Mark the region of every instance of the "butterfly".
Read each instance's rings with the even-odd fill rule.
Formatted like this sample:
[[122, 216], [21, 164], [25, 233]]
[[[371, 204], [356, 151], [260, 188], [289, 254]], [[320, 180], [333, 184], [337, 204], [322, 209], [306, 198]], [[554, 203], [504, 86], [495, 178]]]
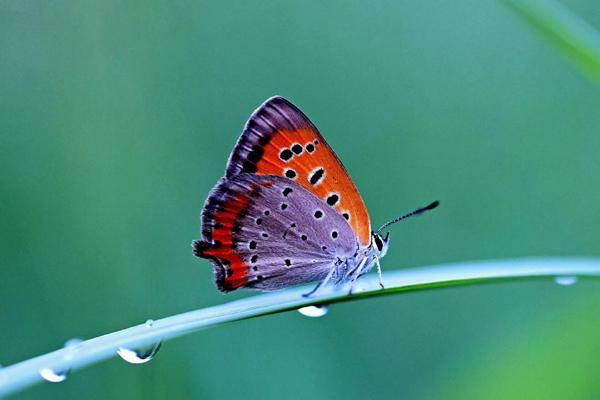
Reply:
[[332, 282], [337, 286], [351, 281], [351, 291], [355, 280], [377, 266], [380, 285], [383, 289], [379, 259], [385, 256], [389, 243], [389, 233], [382, 237], [381, 231], [392, 223], [434, 208], [438, 205], [437, 201], [388, 222], [376, 231], [371, 231], [370, 219], [365, 205], [355, 185], [338, 157], [309, 119], [294, 104], [282, 97], [276, 96], [268, 99], [251, 115], [228, 160], [225, 174], [211, 191], [201, 212], [202, 238], [192, 242], [194, 254], [213, 263], [216, 286], [220, 291], [227, 292], [240, 288], [274, 290], [298, 284], [319, 281], [318, 285], [308, 295], [313, 294], [323, 285]]

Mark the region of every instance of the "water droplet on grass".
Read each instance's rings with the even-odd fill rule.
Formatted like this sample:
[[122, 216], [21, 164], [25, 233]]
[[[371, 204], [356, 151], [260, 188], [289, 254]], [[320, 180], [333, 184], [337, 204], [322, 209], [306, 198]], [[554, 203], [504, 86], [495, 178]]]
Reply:
[[77, 347], [81, 342], [82, 344], [83, 340], [79, 338], [73, 338], [64, 343], [64, 347], [66, 350], [64, 357], [65, 360], [71, 360], [74, 356], [74, 355], [77, 351]]
[[[62, 382], [66, 380], [71, 370], [70, 368], [65, 370], [55, 370], [51, 368], [43, 368], [39, 370], [40, 376], [47, 381], [54, 383], [58, 383]], [[74, 338], [67, 340], [64, 345], [65, 353], [63, 359], [67, 361], [72, 359], [77, 351], [77, 346], [84, 341], [79, 338]]]
[[65, 381], [70, 371], [70, 370], [65, 371], [63, 372], [55, 371], [50, 368], [43, 368], [39, 370], [39, 374], [40, 374], [42, 378], [49, 382], [55, 383], [59, 383]]
[[129, 363], [136, 364], [142, 364], [148, 362], [152, 360], [161, 347], [161, 341], [153, 345], [141, 347], [136, 349], [129, 349], [124, 347], [120, 347], [117, 351], [118, 355], [124, 360]]
[[328, 312], [328, 307], [325, 305], [322, 305], [318, 306], [311, 306], [303, 307], [298, 309], [298, 312], [305, 316], [314, 318], [321, 317], [325, 316]]
[[554, 282], [562, 286], [569, 286], [573, 285], [578, 282], [578, 278], [575, 276], [557, 276], [559, 277], [555, 277]]
[[83, 342], [83, 340], [79, 338], [72, 338], [65, 342], [64, 346], [65, 348], [69, 348], [77, 345]]

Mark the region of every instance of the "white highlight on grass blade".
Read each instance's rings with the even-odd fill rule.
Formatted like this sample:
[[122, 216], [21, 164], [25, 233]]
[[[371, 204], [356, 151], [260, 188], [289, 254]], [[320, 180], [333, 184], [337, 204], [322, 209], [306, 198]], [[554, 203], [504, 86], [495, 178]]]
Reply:
[[554, 282], [562, 286], [570, 286], [575, 284], [578, 282], [578, 278], [575, 276], [557, 276], [559, 277], [555, 277]]
[[321, 306], [308, 306], [300, 308], [297, 311], [303, 315], [309, 317], [316, 318], [325, 316], [328, 312], [328, 307], [324, 305], [319, 305]]
[[335, 291], [326, 287], [314, 297], [302, 297], [315, 285], [303, 286], [254, 296], [211, 307], [196, 310], [155, 320], [150, 329], [145, 323], [90, 339], [76, 345], [76, 350], [68, 361], [64, 356], [72, 349], [64, 348], [0, 369], [0, 397], [43, 381], [42, 370], [47, 369], [55, 375], [59, 372], [79, 369], [114, 356], [119, 348], [138, 349], [199, 330], [220, 325], [224, 323], [293, 310], [317, 304], [330, 304], [365, 298], [426, 289], [501, 280], [529, 279], [536, 277], [547, 279], [563, 276], [600, 277], [600, 259], [586, 258], [527, 258], [521, 259], [480, 261], [457, 263], [392, 271], [388, 267], [385, 277], [385, 289], [380, 288], [376, 274], [362, 277], [360, 283], [364, 291], [350, 295], [345, 291]]

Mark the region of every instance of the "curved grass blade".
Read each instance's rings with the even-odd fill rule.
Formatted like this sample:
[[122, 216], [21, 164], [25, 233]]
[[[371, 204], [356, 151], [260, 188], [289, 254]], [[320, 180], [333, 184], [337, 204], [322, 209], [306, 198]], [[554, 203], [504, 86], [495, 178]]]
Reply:
[[565, 53], [569, 59], [600, 84], [600, 32], [560, 3], [553, 0], [504, 0], [521, 16], [531, 25], [544, 35], [551, 43]]
[[199, 330], [230, 322], [293, 310], [303, 307], [324, 305], [385, 295], [464, 284], [472, 284], [504, 280], [526, 279], [546, 277], [600, 277], [600, 259], [572, 258], [533, 258], [508, 260], [465, 262], [401, 270], [384, 273], [385, 290], [380, 288], [376, 276], [367, 276], [359, 280], [358, 290], [350, 296], [346, 290], [325, 289], [317, 296], [309, 298], [302, 297], [311, 287], [304, 286], [250, 297], [224, 304], [188, 312], [149, 322], [94, 338], [0, 369], [0, 396], [12, 393], [43, 381], [40, 371], [75, 371], [92, 364], [115, 356], [120, 348], [133, 349], [151, 345]]

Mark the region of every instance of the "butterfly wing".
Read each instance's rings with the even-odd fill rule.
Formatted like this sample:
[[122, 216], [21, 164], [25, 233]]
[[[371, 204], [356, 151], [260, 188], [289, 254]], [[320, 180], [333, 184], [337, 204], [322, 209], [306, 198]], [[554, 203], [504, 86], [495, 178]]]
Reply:
[[349, 224], [341, 215], [312, 193], [291, 180], [277, 176], [244, 173], [228, 178], [223, 178], [211, 192], [204, 206], [202, 217], [202, 239], [194, 242], [194, 251], [197, 256], [213, 261], [217, 287], [222, 291], [230, 291], [240, 287], [247, 287], [265, 290], [273, 290], [296, 284], [323, 279], [331, 269], [338, 258], [344, 259], [353, 255], [358, 250], [358, 242]]
[[226, 177], [230, 178], [243, 173], [263, 175], [277, 175], [291, 179], [337, 210], [351, 225], [362, 246], [369, 246], [371, 232], [369, 216], [364, 203], [357, 189], [343, 165], [334, 152], [328, 145], [311, 121], [292, 103], [281, 97], [272, 97], [260, 106], [250, 117], [230, 157], [226, 171]]

